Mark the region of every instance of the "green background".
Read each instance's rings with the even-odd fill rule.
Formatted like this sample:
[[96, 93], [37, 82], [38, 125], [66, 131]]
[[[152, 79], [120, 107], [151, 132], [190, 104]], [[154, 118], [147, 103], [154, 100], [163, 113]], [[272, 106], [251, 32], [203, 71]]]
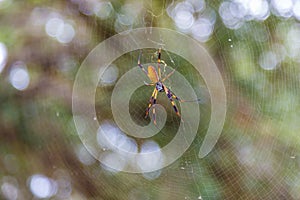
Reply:
[[[201, 120], [197, 137], [189, 149], [176, 162], [160, 171], [158, 175], [133, 174], [109, 171], [93, 158], [86, 151], [76, 132], [72, 116], [72, 87], [80, 65], [91, 50], [102, 41], [120, 32], [115, 23], [124, 11], [124, 5], [139, 3], [138, 11], [132, 10], [134, 17], [130, 26], [122, 26], [121, 30], [150, 26], [166, 28], [180, 31], [166, 10], [171, 5], [177, 5], [182, 1], [111, 1], [112, 11], [106, 19], [89, 12], [96, 1], [42, 1], [32, 0], [24, 1], [2, 0], [0, 4], [0, 42], [6, 46], [7, 52], [6, 64], [0, 75], [0, 199], [31, 199], [38, 198], [32, 185], [35, 176], [39, 176], [51, 183], [53, 191], [47, 198], [54, 199], [290, 199], [300, 199], [300, 138], [299, 134], [300, 94], [299, 86], [300, 70], [299, 62], [300, 24], [295, 16], [282, 16], [274, 11], [273, 1], [268, 2], [271, 14], [265, 19], [261, 20], [242, 18], [242, 26], [234, 28], [227, 26], [218, 12], [223, 1], [206, 1], [206, 9], [211, 9], [215, 15], [214, 30], [206, 41], [199, 41], [209, 52], [221, 72], [226, 88], [228, 110], [222, 135], [211, 153], [203, 159], [198, 158], [198, 152], [210, 119], [210, 98], [202, 79], [188, 62], [177, 55], [163, 51], [163, 60], [172, 67], [178, 66], [177, 71], [184, 75], [194, 88], [197, 95], [203, 100], [199, 104]], [[142, 125], [148, 123], [150, 119], [144, 119], [144, 114], [152, 89], [144, 87], [136, 91], [131, 99], [130, 110], [133, 120]], [[162, 146], [170, 141], [180, 122], [165, 97], [159, 93], [159, 101], [166, 109], [169, 116], [166, 125], [161, 134], [155, 135], [152, 139]], [[48, 36], [45, 28], [47, 21], [56, 16], [73, 27], [75, 34], [70, 42], [62, 43], [57, 38]], [[95, 108], [100, 112], [96, 119], [100, 122], [112, 118], [110, 107], [110, 96], [114, 85], [106, 85], [97, 87]], [[22, 91], [14, 87], [10, 78], [13, 67], [19, 62], [24, 64], [30, 79], [28, 87]], [[136, 64], [139, 52], [135, 51], [122, 56], [114, 62], [118, 69], [119, 77]], [[276, 67], [270, 70], [261, 68], [264, 52], [272, 52], [277, 60]], [[153, 61], [156, 49], [148, 49], [144, 51], [142, 62], [147, 63]], [[195, 18], [205, 16], [205, 9], [194, 13]], [[135, 139], [139, 145], [144, 142], [140, 139]], [[193, 36], [186, 30], [187, 35]]]

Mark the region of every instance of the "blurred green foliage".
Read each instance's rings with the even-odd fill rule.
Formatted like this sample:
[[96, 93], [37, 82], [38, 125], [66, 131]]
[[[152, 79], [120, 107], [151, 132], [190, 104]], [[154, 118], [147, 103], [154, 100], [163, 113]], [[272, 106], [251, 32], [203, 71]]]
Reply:
[[[171, 165], [163, 169], [157, 177], [152, 180], [140, 174], [116, 173], [107, 170], [86, 151], [76, 132], [72, 116], [72, 88], [76, 73], [86, 56], [97, 44], [122, 30], [148, 26], [157, 26], [181, 31], [168, 13], [168, 9], [184, 1], [110, 1], [113, 9], [106, 19], [101, 19], [92, 12], [96, 1], [39, 1], [35, 0], [25, 1], [2, 0], [0, 4], [0, 43], [4, 44], [7, 50], [5, 66], [0, 75], [0, 195], [2, 199], [31, 199], [35, 196], [53, 199], [288, 199], [300, 199], [300, 153], [299, 118], [300, 114], [299, 75], [299, 43], [300, 23], [296, 17], [287, 17], [277, 16], [273, 13], [272, 0], [268, 3], [271, 14], [264, 20], [245, 20], [240, 28], [228, 28], [218, 12], [223, 1], [206, 1], [206, 9], [214, 10], [215, 20], [212, 33], [206, 41], [199, 41], [210, 53], [222, 74], [226, 87], [228, 107], [225, 125], [221, 137], [212, 152], [205, 158], [199, 159], [198, 152], [206, 132], [210, 118], [210, 105], [209, 94], [202, 79], [187, 61], [171, 53], [163, 52], [164, 59], [172, 68], [172, 58], [176, 65], [187, 67], [176, 69], [188, 79], [198, 95], [206, 101], [198, 105], [202, 114], [198, 134], [193, 144], [181, 158]], [[152, 89], [140, 87], [131, 98], [130, 111], [133, 118], [137, 123], [146, 124], [150, 121], [144, 118], [144, 110], [147, 105]], [[113, 85], [98, 88], [95, 97], [99, 123], [112, 118], [110, 107], [110, 96], [113, 89]], [[180, 121], [169, 106], [167, 99], [159, 97], [162, 104], [166, 107], [169, 117], [163, 132], [153, 137], [162, 147], [172, 139]], [[29, 85], [23, 90], [19, 90], [14, 86], [11, 72], [17, 62], [22, 62], [30, 78]], [[63, 37], [51, 36], [47, 33], [46, 24], [53, 18], [58, 18], [72, 27]], [[120, 76], [137, 64], [138, 52], [131, 52], [115, 61]], [[131, 25], [116, 29], [115, 23], [120, 13], [125, 16], [124, 5], [140, 4], [136, 10], [132, 9], [134, 21]], [[34, 191], [33, 178], [37, 174], [42, 174], [47, 185], [52, 185], [53, 192], [43, 193], [47, 188]], [[155, 50], [147, 50], [144, 60], [150, 61]], [[277, 60], [276, 66], [270, 69], [264, 69], [273, 59]], [[67, 38], [72, 36], [72, 29], [76, 32], [69, 42]], [[193, 14], [202, 17], [205, 11]], [[274, 55], [275, 57], [266, 58], [262, 55]], [[144, 141], [137, 139], [138, 145]], [[4, 53], [0, 51], [0, 58]], [[84, 163], [81, 159], [87, 159]], [[274, 54], [263, 54], [270, 52]]]

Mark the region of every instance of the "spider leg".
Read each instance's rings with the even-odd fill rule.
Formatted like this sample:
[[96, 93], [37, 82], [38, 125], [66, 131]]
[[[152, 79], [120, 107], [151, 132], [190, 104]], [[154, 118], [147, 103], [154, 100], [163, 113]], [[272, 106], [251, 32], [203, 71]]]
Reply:
[[138, 65], [147, 76], [148, 76], [148, 73], [144, 68], [140, 62], [141, 54], [142, 54], [142, 50], [141, 49], [139, 54], [138, 61]]
[[[153, 108], [152, 112], [153, 111], [152, 115], [153, 117], [152, 116], [154, 124], [156, 125], [156, 116], [155, 107], [153, 107]], [[157, 97], [158, 91], [155, 87], [156, 92], [154, 96], [153, 102], [153, 106], [154, 104], [155, 106]]]
[[162, 79], [161, 82], [163, 82], [171, 76], [176, 70], [174, 69]]
[[[164, 88], [166, 94], [172, 105], [174, 110], [179, 117], [181, 116], [176, 105], [175, 104], [173, 100], [174, 97], [173, 96], [177, 97], [166, 87], [165, 85]], [[179, 99], [178, 96], [176, 99], [178, 100]]]
[[149, 112], [150, 109], [153, 104], [157, 102], [156, 101], [155, 94], [157, 93], [157, 89], [155, 87], [153, 91], [153, 92], [149, 100], [149, 102], [148, 106], [146, 110], [145, 118], [148, 116]]
[[159, 48], [158, 53], [158, 58], [157, 62], [158, 74], [160, 80], [161, 77], [161, 70], [160, 66], [161, 60], [161, 48]]
[[172, 98], [173, 98], [180, 102], [200, 102], [201, 100], [202, 99], [190, 100], [183, 100], [178, 97], [169, 89], [168, 89], [172, 96]]
[[180, 102], [184, 102], [186, 101], [182, 100], [169, 90], [169, 91], [172, 95], [172, 99], [173, 98]]
[[147, 86], [154, 86], [156, 84], [154, 83], [148, 83], [144, 81], [144, 84]]

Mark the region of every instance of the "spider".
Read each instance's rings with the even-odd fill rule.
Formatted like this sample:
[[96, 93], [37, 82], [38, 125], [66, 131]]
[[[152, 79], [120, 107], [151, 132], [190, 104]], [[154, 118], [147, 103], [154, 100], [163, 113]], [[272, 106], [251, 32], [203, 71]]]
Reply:
[[[158, 49], [157, 70], [156, 70], [154, 66], [149, 65], [146, 71], [142, 64], [140, 62], [141, 54], [141, 50], [138, 59], [138, 65], [142, 70], [148, 77], [150, 79], [151, 83], [146, 83], [145, 81], [145, 85], [150, 86], [155, 86], [155, 87], [150, 98], [148, 106], [146, 110], [146, 113], [145, 118], [147, 118], [149, 114], [149, 111], [152, 106], [156, 104], [156, 100], [157, 98], [158, 92], [165, 92], [166, 95], [170, 101], [177, 116], [181, 117], [181, 116], [177, 107], [175, 104], [173, 99], [175, 99], [180, 102], [188, 102], [184, 100], [182, 100], [173, 93], [172, 92], [169, 88], [164, 85], [163, 82], [169, 78], [175, 71], [175, 69], [173, 70], [163, 78], [162, 79], [161, 73], [161, 69], [160, 64], [162, 64], [166, 67], [166, 63], [162, 60], [161, 59], [161, 48]], [[156, 126], [156, 121], [155, 108], [154, 106], [152, 110], [153, 114], [153, 121]]]

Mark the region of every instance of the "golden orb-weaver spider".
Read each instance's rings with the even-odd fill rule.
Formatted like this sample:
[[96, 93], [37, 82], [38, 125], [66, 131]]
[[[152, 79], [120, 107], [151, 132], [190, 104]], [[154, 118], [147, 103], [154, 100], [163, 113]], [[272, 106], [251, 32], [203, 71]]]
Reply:
[[[149, 101], [148, 108], [147, 106], [145, 118], [148, 117], [150, 108], [154, 105], [156, 104], [156, 100], [157, 98], [158, 92], [165, 92], [166, 95], [170, 101], [172, 105], [174, 110], [179, 117], [181, 117], [181, 116], [177, 107], [175, 104], [173, 99], [175, 99], [180, 102], [190, 102], [192, 101], [188, 101], [182, 100], [173, 93], [172, 92], [169, 88], [164, 85], [163, 82], [169, 78], [175, 71], [175, 69], [174, 69], [168, 74], [163, 78], [162, 79], [161, 73], [161, 69], [160, 65], [161, 63], [165, 65], [166, 66], [165, 62], [161, 60], [161, 48], [159, 48], [158, 51], [157, 68], [157, 72], [154, 66], [149, 65], [146, 71], [142, 64], [140, 62], [141, 54], [141, 50], [138, 59], [138, 65], [142, 70], [148, 77], [150, 79], [151, 83], [146, 83], [145, 81], [145, 85], [150, 86], [155, 86], [155, 87]], [[153, 114], [153, 121], [155, 125], [156, 123], [155, 107], [154, 106], [152, 110]]]

